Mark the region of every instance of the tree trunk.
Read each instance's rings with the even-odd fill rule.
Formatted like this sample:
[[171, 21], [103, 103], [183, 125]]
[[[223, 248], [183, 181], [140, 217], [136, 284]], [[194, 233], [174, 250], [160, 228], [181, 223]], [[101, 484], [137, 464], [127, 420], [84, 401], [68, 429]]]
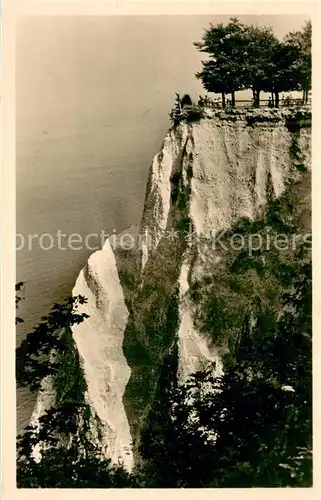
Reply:
[[304, 89], [303, 92], [303, 104], [307, 104], [308, 102], [308, 97], [309, 93], [308, 89]]
[[256, 89], [252, 89], [253, 93], [254, 105], [254, 107], [259, 107], [260, 101], [260, 90]]
[[271, 103], [272, 107], [274, 107], [275, 101], [275, 96], [273, 90], [271, 93]]
[[275, 107], [277, 107], [278, 109], [279, 105], [279, 92], [277, 91], [275, 91]]
[[259, 107], [260, 105], [260, 90], [257, 90], [257, 95], [256, 106]]
[[225, 94], [226, 93], [222, 92], [222, 106], [224, 109], [226, 105], [225, 100]]
[[256, 89], [252, 88], [253, 98], [253, 106], [255, 106], [256, 99], [255, 90]]
[[235, 91], [233, 91], [231, 92], [232, 102], [232, 106], [234, 109], [235, 105]]

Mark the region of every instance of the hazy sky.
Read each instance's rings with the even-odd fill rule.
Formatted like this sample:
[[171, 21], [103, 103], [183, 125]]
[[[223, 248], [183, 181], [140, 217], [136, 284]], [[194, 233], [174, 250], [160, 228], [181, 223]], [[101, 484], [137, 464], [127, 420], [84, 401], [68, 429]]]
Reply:
[[[134, 127], [138, 117], [144, 115], [152, 123], [164, 126], [176, 92], [189, 93], [197, 97], [202, 91], [201, 83], [194, 78], [194, 73], [200, 69], [201, 56], [192, 43], [201, 39], [203, 30], [211, 23], [228, 22], [228, 16], [162, 16], [50, 17], [22, 18], [18, 28], [16, 52], [17, 56], [17, 140], [21, 141], [38, 137], [45, 129], [52, 137], [76, 135], [115, 125], [122, 127]], [[238, 16], [245, 23], [271, 24], [277, 36], [283, 37], [286, 31], [300, 29], [307, 18], [302, 16]]]

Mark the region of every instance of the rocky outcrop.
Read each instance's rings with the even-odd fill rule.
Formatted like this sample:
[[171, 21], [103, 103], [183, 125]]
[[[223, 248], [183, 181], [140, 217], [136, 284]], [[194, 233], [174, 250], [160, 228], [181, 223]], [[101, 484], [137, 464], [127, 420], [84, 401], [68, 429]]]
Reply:
[[121, 461], [130, 470], [132, 466], [132, 447], [129, 426], [122, 401], [122, 397], [127, 383], [130, 377], [130, 370], [122, 350], [123, 338], [128, 315], [118, 275], [115, 258], [108, 240], [102, 250], [92, 254], [84, 268], [80, 273], [73, 290], [74, 295], [81, 295], [87, 298], [87, 302], [81, 310], [89, 315], [88, 320], [78, 325], [73, 326], [73, 336], [79, 352], [87, 385], [87, 401], [92, 409], [93, 419], [97, 424], [96, 434], [103, 452], [115, 462]]

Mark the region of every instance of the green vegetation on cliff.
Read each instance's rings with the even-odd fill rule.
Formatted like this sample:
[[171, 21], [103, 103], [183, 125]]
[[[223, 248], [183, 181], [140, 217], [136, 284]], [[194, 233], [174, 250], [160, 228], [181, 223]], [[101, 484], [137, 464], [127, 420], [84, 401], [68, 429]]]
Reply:
[[190, 293], [197, 311], [196, 324], [204, 332], [209, 334], [215, 344], [228, 347], [230, 355], [234, 356], [238, 344], [242, 335], [242, 329], [245, 319], [250, 317], [254, 323], [259, 315], [264, 322], [267, 329], [274, 329], [278, 318], [281, 296], [291, 288], [293, 280], [300, 268], [302, 262], [309, 258], [311, 248], [310, 219], [310, 175], [305, 175], [286, 189], [280, 198], [270, 201], [262, 219], [253, 221], [246, 219], [239, 219], [229, 231], [217, 236], [215, 243], [215, 254], [221, 258], [220, 262], [216, 263], [212, 273], [208, 273], [200, 282], [191, 282]]
[[167, 391], [162, 391], [147, 427], [142, 434], [140, 449], [143, 461], [140, 477], [144, 487], [200, 488], [245, 487], [308, 487], [312, 485], [312, 360], [311, 356], [312, 340], [312, 301], [311, 262], [301, 264], [293, 281], [291, 293], [283, 293], [279, 302], [281, 314], [273, 328], [267, 329], [264, 316], [258, 316], [255, 328], [251, 328], [247, 320], [243, 322], [242, 335], [236, 354], [237, 363], [227, 366], [223, 377], [213, 377], [210, 371], [195, 373], [183, 387], [173, 384], [170, 370], [163, 374], [167, 382]]
[[166, 237], [160, 241], [155, 252], [153, 252], [145, 267], [141, 284], [137, 288], [131, 300], [130, 314], [125, 332], [123, 349], [128, 363], [131, 367], [132, 373], [124, 395], [124, 403], [131, 427], [134, 440], [138, 439], [139, 433], [154, 398], [159, 376], [159, 372], [165, 357], [176, 342], [175, 337], [178, 325], [178, 305], [179, 301], [177, 285], [184, 249], [186, 244], [183, 234], [169, 242]]

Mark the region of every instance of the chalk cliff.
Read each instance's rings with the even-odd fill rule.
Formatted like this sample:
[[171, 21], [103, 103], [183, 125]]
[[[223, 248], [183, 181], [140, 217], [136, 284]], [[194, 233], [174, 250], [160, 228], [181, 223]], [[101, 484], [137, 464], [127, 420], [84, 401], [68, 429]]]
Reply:
[[154, 158], [150, 170], [141, 224], [106, 242], [102, 250], [94, 253], [80, 273], [72, 294], [87, 296], [88, 302], [79, 309], [90, 316], [83, 324], [73, 326], [73, 335], [80, 357], [87, 385], [86, 397], [93, 414], [93, 431], [108, 456], [115, 462], [122, 461], [129, 470], [133, 468], [136, 446], [142, 424], [148, 412], [155, 393], [159, 369], [164, 358], [175, 344], [178, 350], [178, 379], [183, 382], [193, 372], [209, 364], [219, 374], [223, 369], [223, 357], [229, 349], [227, 343], [217, 342], [198, 324], [199, 308], [190, 293], [191, 286], [214, 271], [225, 255], [216, 239], [217, 235], [229, 229], [242, 217], [252, 221], [261, 217], [268, 202], [281, 196], [288, 185], [303, 176], [300, 166], [309, 171], [311, 163], [311, 130], [307, 111], [300, 114], [290, 110], [217, 111], [207, 110], [205, 118], [198, 123], [182, 123], [169, 131], [160, 150]]

